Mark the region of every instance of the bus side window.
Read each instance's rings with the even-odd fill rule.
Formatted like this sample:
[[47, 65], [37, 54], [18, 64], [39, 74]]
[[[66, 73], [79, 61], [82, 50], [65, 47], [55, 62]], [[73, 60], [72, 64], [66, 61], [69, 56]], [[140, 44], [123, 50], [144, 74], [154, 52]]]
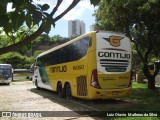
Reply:
[[64, 61], [68, 62], [76, 60], [75, 59], [75, 53], [76, 53], [75, 49], [75, 45], [73, 43], [71, 44], [66, 47], [65, 46], [66, 54], [66, 60]]
[[93, 38], [89, 37], [89, 47], [93, 46], [92, 45], [92, 39]]
[[76, 46], [77, 50], [75, 51], [79, 52], [77, 54], [78, 59], [79, 59], [85, 55], [86, 55], [88, 49], [89, 41], [89, 37], [85, 37], [85, 38], [80, 39], [82, 40], [77, 41], [77, 48]]
[[49, 61], [49, 65], [55, 64], [55, 52], [51, 52], [53, 53], [49, 53], [49, 57], [50, 56], [48, 60]]
[[67, 62], [67, 56], [66, 58], [67, 54], [67, 51], [65, 46], [63, 49], [62, 57], [62, 61], [63, 63]]
[[70, 57], [71, 57], [71, 61], [72, 61], [76, 60], [76, 56], [78, 51], [76, 49], [76, 43], [75, 41], [72, 45]]

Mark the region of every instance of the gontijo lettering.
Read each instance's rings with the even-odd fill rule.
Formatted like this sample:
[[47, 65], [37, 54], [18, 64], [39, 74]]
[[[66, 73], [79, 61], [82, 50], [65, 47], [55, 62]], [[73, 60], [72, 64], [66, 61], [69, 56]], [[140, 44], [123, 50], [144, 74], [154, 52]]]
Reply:
[[67, 70], [67, 66], [65, 65], [61, 66], [50, 67], [50, 71], [51, 73], [62, 72], [66, 72]]
[[130, 54], [125, 53], [111, 52], [98, 52], [98, 56], [100, 57], [104, 57], [115, 58], [123, 58], [130, 59]]

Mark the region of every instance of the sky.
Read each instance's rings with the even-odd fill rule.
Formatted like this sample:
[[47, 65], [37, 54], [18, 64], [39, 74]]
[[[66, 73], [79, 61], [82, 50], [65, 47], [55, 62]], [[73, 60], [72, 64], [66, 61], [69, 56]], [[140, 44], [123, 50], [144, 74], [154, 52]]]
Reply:
[[[63, 37], [68, 37], [68, 21], [70, 20], [74, 20], [76, 19], [81, 20], [85, 23], [86, 29], [86, 33], [90, 31], [90, 26], [94, 24], [95, 22], [95, 17], [93, 15], [95, 9], [97, 9], [92, 5], [90, 4], [90, 0], [81, 0], [75, 7], [59, 20], [54, 24], [56, 24], [55, 27], [52, 27], [50, 32], [49, 34], [50, 36], [59, 35]], [[40, 4], [44, 4], [46, 3], [50, 5], [50, 9], [46, 12], [50, 13], [56, 4], [57, 0], [33, 0], [33, 2]], [[64, 11], [70, 4], [73, 0], [63, 0], [63, 1], [59, 7], [54, 17], [55, 17]], [[12, 11], [12, 4], [8, 4], [7, 9], [7, 11]]]
[[[94, 10], [97, 8], [94, 8], [94, 6], [90, 4], [90, 0], [81, 0], [76, 7], [75, 7], [64, 16], [60, 20], [56, 22], [56, 25], [54, 29], [53, 26], [49, 34], [50, 36], [59, 35], [63, 37], [68, 37], [68, 22], [69, 20], [73, 20], [76, 19], [81, 20], [85, 23], [86, 29], [86, 33], [90, 31], [90, 26], [95, 23], [95, 17], [93, 16]], [[62, 4], [61, 5], [56, 13], [56, 15], [58, 15], [64, 11], [66, 7], [67, 8], [69, 6], [72, 1], [73, 0], [63, 0]], [[47, 11], [50, 13], [52, 9], [56, 4], [56, 1], [58, 0], [42, 0], [38, 1], [39, 4], [43, 4], [46, 3], [50, 5], [51, 6], [53, 6]], [[36, 2], [37, 4], [37, 0], [33, 0]]]

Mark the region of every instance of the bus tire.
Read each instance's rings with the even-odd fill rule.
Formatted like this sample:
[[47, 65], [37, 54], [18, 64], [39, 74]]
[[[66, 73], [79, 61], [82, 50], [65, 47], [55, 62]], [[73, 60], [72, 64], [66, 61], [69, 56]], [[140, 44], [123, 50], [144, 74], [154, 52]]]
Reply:
[[68, 82], [65, 86], [65, 96], [67, 99], [71, 99], [72, 97], [71, 87], [69, 83]]
[[36, 87], [39, 91], [40, 87], [38, 85], [38, 83], [36, 79], [35, 84]]
[[57, 93], [59, 97], [63, 98], [64, 96], [64, 92], [62, 87], [62, 83], [60, 82], [58, 82], [57, 87]]

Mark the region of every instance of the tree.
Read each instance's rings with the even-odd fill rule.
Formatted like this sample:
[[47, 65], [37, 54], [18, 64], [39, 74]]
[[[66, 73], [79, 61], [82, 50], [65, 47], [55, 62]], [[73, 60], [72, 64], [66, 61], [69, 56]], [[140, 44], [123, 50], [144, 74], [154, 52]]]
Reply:
[[[21, 41], [21, 40], [27, 36], [28, 36], [35, 32], [37, 28], [37, 26], [36, 26], [31, 29], [27, 29], [27, 27], [25, 26], [23, 26], [19, 28], [16, 32], [17, 33], [11, 32], [10, 32], [6, 35], [0, 35], [0, 48], [6, 47], [10, 45], [14, 44]], [[31, 49], [32, 45], [30, 42], [29, 44], [25, 45], [14, 50], [14, 51], [18, 51], [19, 53], [23, 54], [23, 55]]]
[[96, 25], [95, 26], [100, 29], [108, 30], [112, 30], [125, 33], [131, 39], [135, 46], [138, 54], [142, 61], [143, 65], [143, 72], [145, 76], [148, 80], [148, 88], [151, 89], [155, 89], [155, 77], [157, 74], [159, 70], [159, 64], [156, 64], [156, 69], [153, 75], [150, 73], [149, 69], [150, 59], [154, 57], [160, 58], [159, 57], [160, 48], [158, 46], [160, 42], [160, 13], [160, 1], [158, 0], [120, 0], [122, 1], [114, 0], [109, 0], [111, 1], [107, 2], [104, 0], [100, 3], [99, 8], [95, 14], [97, 21]]
[[[57, 2], [51, 13], [47, 13], [47, 9], [48, 10], [50, 6], [48, 4], [44, 4], [42, 5], [36, 4], [31, 0], [1, 0], [0, 3], [0, 27], [4, 30], [7, 35], [12, 34], [12, 33], [15, 34], [17, 30], [19, 30], [26, 22], [26, 26], [30, 29], [31, 29], [36, 25], [40, 26], [38, 28], [33, 34], [25, 36], [25, 38], [23, 38], [18, 42], [13, 44], [6, 47], [0, 48], [0, 54], [3, 54], [10, 51], [14, 51], [15, 49], [20, 47], [29, 43], [35, 39], [39, 36], [44, 32], [49, 33], [51, 26], [55, 26], [55, 22], [56, 22], [60, 19], [66, 14], [80, 2], [80, 0], [73, 0], [71, 4], [66, 8], [65, 9], [62, 13], [57, 16], [55, 14], [60, 5], [62, 4], [63, 0], [57, 0]], [[12, 3], [12, 9], [14, 9], [13, 11], [9, 12], [7, 12], [7, 5], [8, 3]], [[99, 0], [90, 0], [91, 4], [93, 4], [95, 5], [99, 3], [101, 1]], [[54, 19], [53, 17], [54, 15]]]

